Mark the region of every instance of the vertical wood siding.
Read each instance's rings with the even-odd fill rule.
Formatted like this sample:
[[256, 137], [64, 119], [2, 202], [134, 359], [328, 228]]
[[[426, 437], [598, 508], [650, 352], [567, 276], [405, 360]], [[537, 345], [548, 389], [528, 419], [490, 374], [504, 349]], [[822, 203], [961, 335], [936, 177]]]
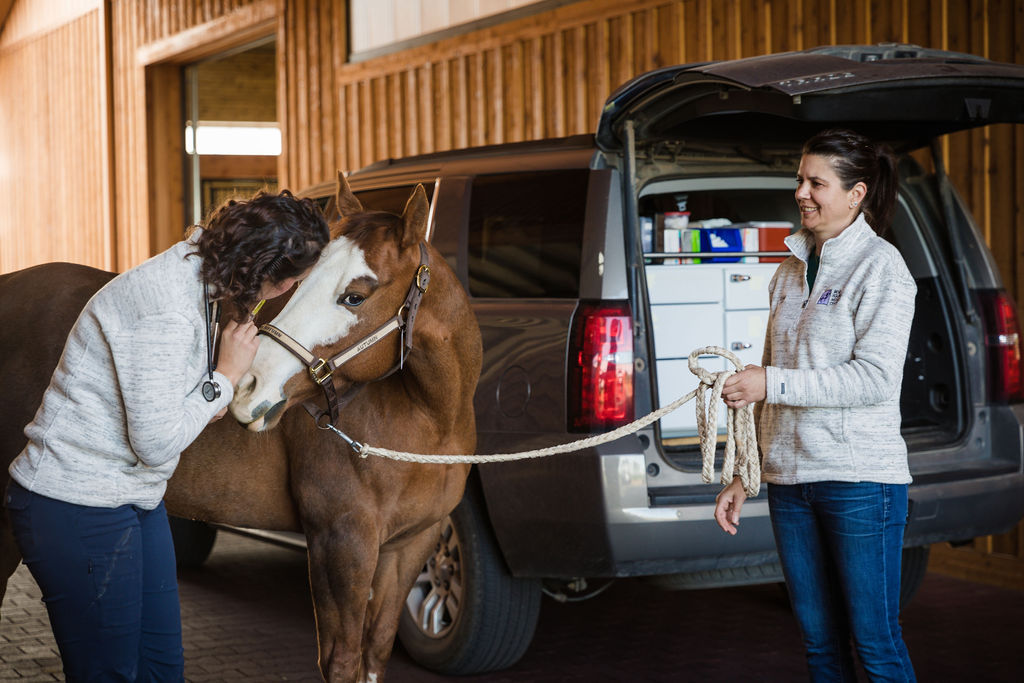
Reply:
[[108, 125], [108, 105], [104, 53], [105, 33], [103, 12], [95, 9], [64, 24], [0, 47], [0, 130], [4, 136], [0, 148], [0, 197], [4, 197], [0, 218], [0, 273], [47, 261], [74, 261], [109, 268], [113, 266]]

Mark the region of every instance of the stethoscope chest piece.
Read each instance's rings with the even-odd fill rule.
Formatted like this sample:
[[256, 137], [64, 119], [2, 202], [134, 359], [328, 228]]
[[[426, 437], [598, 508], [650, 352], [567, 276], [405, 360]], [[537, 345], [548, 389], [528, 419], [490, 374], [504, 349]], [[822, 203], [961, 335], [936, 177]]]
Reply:
[[221, 395], [221, 390], [218, 383], [212, 380], [205, 380], [202, 386], [202, 395], [208, 402], [212, 402], [218, 399]]

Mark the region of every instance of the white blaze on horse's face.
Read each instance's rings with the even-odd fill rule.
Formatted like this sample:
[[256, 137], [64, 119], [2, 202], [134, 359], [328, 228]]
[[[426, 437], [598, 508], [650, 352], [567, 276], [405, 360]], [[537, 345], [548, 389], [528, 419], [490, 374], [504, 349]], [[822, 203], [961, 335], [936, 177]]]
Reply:
[[[279, 315], [273, 320], [273, 324], [310, 350], [318, 346], [331, 344], [346, 336], [357, 320], [355, 310], [339, 303], [339, 297], [356, 278], [377, 278], [367, 264], [363, 250], [346, 237], [339, 237], [330, 243], [309, 275], [300, 285]], [[232, 415], [251, 431], [260, 431], [275, 423], [286, 406], [287, 400], [284, 389], [286, 382], [298, 373], [308, 374], [305, 366], [282, 346], [269, 339], [262, 339], [250, 370], [240, 381], [230, 408]]]

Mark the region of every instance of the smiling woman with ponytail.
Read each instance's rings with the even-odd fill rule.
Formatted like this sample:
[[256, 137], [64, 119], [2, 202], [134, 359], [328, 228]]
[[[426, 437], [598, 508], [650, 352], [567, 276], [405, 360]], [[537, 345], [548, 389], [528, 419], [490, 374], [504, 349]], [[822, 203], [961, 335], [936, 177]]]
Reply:
[[[727, 379], [721, 396], [733, 408], [760, 401], [758, 427], [772, 525], [792, 604], [803, 636], [812, 681], [856, 681], [850, 641], [855, 643], [859, 657], [871, 681], [915, 681], [915, 676], [898, 620], [901, 552], [908, 507], [909, 471], [906, 446], [901, 435], [900, 398], [904, 363], [915, 306], [916, 285], [899, 251], [880, 236], [889, 228], [897, 194], [896, 162], [890, 150], [850, 130], [827, 130], [812, 137], [803, 147], [795, 195], [803, 227], [785, 241], [792, 254], [780, 265], [769, 286], [770, 312], [761, 367], [752, 365]], [[736, 535], [745, 494], [738, 476], [718, 496], [714, 518], [726, 532]]]

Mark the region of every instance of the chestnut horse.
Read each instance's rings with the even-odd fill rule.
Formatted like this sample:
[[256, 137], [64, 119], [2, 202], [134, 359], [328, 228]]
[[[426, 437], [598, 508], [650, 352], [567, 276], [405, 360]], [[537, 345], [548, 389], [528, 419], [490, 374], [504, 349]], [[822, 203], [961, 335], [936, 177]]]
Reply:
[[[438, 539], [440, 524], [461, 498], [470, 465], [428, 465], [360, 457], [332, 431], [321, 429], [304, 410], [286, 410], [294, 404], [316, 398], [320, 389], [299, 361], [265, 337], [250, 372], [240, 384], [230, 412], [249, 429], [227, 419], [211, 424], [183, 454], [164, 496], [169, 512], [178, 516], [246, 527], [305, 532], [322, 673], [328, 681], [380, 681], [390, 656], [404, 600]], [[367, 383], [341, 412], [336, 427], [364, 443], [420, 453], [474, 453], [476, 440], [473, 396], [480, 371], [482, 351], [480, 334], [463, 288], [440, 254], [427, 244], [425, 251], [430, 279], [411, 330], [391, 334], [336, 369], [329, 380], [340, 392], [357, 383]], [[272, 323], [321, 358], [330, 358], [369, 334], [400, 312], [411, 285], [422, 279], [420, 244], [426, 244], [428, 204], [423, 187], [416, 187], [402, 215], [364, 211], [341, 175], [335, 201], [340, 219], [332, 224], [332, 240], [316, 266]], [[2, 485], [7, 486], [7, 465], [26, 443], [20, 428], [32, 418], [78, 310], [113, 275], [81, 266], [51, 264], [0, 276], [0, 373], [7, 387], [0, 395], [0, 460]], [[20, 559], [5, 512], [0, 509], [0, 597]], [[412, 333], [412, 351], [403, 353], [401, 340]]]

